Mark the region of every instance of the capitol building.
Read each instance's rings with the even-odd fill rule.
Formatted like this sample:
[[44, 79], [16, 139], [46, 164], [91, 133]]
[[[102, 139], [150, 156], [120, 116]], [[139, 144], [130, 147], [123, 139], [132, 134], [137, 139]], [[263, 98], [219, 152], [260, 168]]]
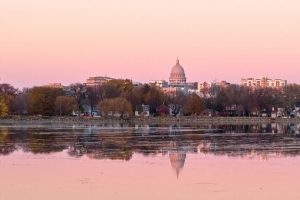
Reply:
[[186, 79], [187, 81], [183, 67], [179, 64], [179, 61], [177, 57], [176, 65], [172, 68], [171, 73], [169, 79], [169, 87], [176, 88], [185, 88], [186, 86]]
[[188, 83], [185, 74], [184, 68], [180, 65], [179, 60], [178, 58], [177, 58], [175, 66], [172, 67], [169, 79], [169, 82], [168, 82], [164, 80], [150, 80], [149, 82], [150, 84], [154, 84], [161, 88], [166, 92], [174, 91], [179, 90], [183, 91], [186, 95], [187, 94], [193, 90], [195, 90], [197, 89], [197, 85], [194, 83]]

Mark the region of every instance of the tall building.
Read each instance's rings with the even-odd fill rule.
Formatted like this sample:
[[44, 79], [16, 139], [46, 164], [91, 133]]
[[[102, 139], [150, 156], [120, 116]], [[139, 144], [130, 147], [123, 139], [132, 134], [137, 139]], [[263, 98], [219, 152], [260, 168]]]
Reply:
[[266, 87], [279, 88], [287, 86], [287, 80], [277, 79], [270, 79], [266, 76], [263, 76], [258, 79], [251, 78], [243, 79], [242, 77], [241, 81], [241, 85], [249, 87]]
[[107, 77], [105, 76], [106, 77], [100, 76], [96, 76], [98, 77], [89, 77], [87, 80], [86, 85], [89, 86], [102, 85], [106, 83], [111, 80], [114, 80], [114, 78]]
[[199, 92], [200, 96], [204, 98], [208, 98], [216, 95], [216, 82], [208, 82], [204, 81], [206, 82], [199, 82], [198, 85]]
[[227, 82], [223, 80], [224, 81], [218, 82], [200, 82], [198, 84], [199, 95], [204, 98], [206, 98], [215, 97], [217, 93], [217, 86], [220, 87], [225, 87], [231, 84]]

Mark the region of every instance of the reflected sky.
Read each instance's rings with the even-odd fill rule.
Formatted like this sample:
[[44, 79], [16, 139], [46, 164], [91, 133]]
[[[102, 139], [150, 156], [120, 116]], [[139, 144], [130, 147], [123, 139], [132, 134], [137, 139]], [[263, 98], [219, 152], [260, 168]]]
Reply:
[[291, 124], [253, 124], [233, 125], [211, 124], [178, 125], [134, 124], [66, 125], [59, 125], [1, 125], [0, 130], [0, 190], [6, 199], [48, 199], [59, 198], [84, 199], [88, 198], [129, 199], [135, 198], [152, 199], [163, 199], [167, 196], [174, 199], [193, 199], [200, 196], [206, 199], [265, 199], [271, 197], [275, 199], [299, 199], [300, 195], [297, 190], [296, 182], [300, 177], [298, 171], [300, 150], [299, 125]]

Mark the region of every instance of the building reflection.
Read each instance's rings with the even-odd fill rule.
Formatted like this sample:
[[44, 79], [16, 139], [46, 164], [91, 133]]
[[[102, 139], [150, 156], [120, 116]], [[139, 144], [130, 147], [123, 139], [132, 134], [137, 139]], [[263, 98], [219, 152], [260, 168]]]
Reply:
[[176, 175], [178, 179], [179, 175], [179, 174], [182, 169], [183, 169], [186, 157], [186, 153], [184, 151], [180, 152], [182, 151], [170, 151], [169, 154], [169, 156], [172, 168], [176, 171]]
[[182, 131], [181, 126], [175, 125], [170, 125], [169, 128], [169, 132], [168, 136], [169, 136], [171, 141], [167, 143], [166, 149], [167, 149], [169, 153], [169, 157], [172, 168], [175, 170], [177, 178], [178, 178], [180, 173], [183, 169], [185, 163], [186, 157], [186, 151], [184, 147], [184, 135]]

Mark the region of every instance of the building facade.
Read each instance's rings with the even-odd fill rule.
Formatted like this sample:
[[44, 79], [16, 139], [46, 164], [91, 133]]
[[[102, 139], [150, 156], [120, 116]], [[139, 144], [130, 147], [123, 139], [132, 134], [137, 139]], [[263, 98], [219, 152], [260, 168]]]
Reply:
[[254, 87], [252, 88], [259, 87], [264, 87], [279, 88], [287, 86], [287, 80], [277, 79], [270, 79], [266, 76], [263, 76], [258, 79], [251, 78], [243, 79], [242, 77], [241, 81], [241, 85], [249, 87]]
[[54, 88], [59, 88], [63, 89], [65, 87], [60, 83], [49, 83], [43, 87], [47, 87]]
[[89, 86], [102, 85], [107, 83], [108, 81], [113, 80], [115, 79], [113, 78], [108, 77], [104, 76], [106, 77], [100, 76], [96, 76], [98, 77], [89, 77], [87, 80], [86, 85]]
[[216, 82], [199, 82], [198, 84], [198, 88], [199, 94], [202, 98], [206, 98], [215, 97], [217, 93], [217, 87], [225, 87], [231, 84], [227, 82], [223, 80], [224, 81]]
[[167, 81], [163, 80], [150, 80], [149, 83], [151, 85], [155, 85], [162, 88], [166, 88], [170, 86], [169, 85]]
[[206, 82], [200, 82], [198, 83], [199, 95], [203, 98], [207, 98], [212, 97], [216, 95], [216, 82], [208, 82], [204, 81]]

